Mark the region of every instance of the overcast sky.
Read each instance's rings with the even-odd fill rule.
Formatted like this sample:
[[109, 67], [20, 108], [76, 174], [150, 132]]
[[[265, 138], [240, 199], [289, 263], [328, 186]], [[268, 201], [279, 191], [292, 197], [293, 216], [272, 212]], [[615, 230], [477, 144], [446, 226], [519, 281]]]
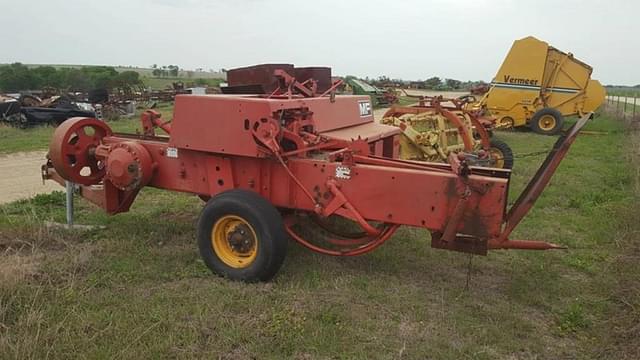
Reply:
[[285, 62], [302, 66], [321, 65], [332, 66], [334, 74], [376, 77], [386, 75], [393, 78], [420, 79], [436, 76], [466, 80], [491, 80], [514, 40], [531, 34], [591, 65], [594, 69], [593, 77], [607, 84], [640, 85], [640, 50], [638, 38], [640, 31], [640, 1], [550, 0], [521, 1], [511, 0], [417, 0], [413, 1], [383, 0], [342, 1], [264, 0], [64, 0], [0, 0], [0, 28], [3, 34], [0, 63], [18, 62], [29, 63], [129, 65], [143, 66], [175, 64], [187, 69], [203, 68], [208, 69], [230, 68], [268, 62]]

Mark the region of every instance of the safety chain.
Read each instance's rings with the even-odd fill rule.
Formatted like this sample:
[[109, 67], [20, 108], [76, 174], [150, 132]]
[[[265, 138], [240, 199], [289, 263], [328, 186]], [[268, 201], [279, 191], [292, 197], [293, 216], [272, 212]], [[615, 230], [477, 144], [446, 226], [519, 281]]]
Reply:
[[[606, 131], [597, 131], [583, 132], [587, 135], [608, 135], [622, 133], [626, 133], [640, 131], [640, 127], [635, 129], [614, 130]], [[550, 153], [547, 149], [542, 151], [538, 151], [529, 153], [521, 154], [514, 154], [514, 158], [523, 158], [536, 156]]]
[[640, 131], [640, 128], [624, 128], [626, 129], [614, 130], [601, 131], [597, 130], [591, 130], [581, 131], [581, 134], [590, 135], [605, 135], [618, 134], [623, 133], [636, 132]]
[[544, 151], [539, 151], [528, 153], [515, 155], [514, 153], [514, 158], [523, 158], [536, 156], [545, 154], [545, 155], [549, 153], [549, 150], [542, 150]]
[[[516, 158], [523, 158], [536, 156], [541, 155], [545, 155], [549, 153], [549, 150], [544, 150], [542, 151], [538, 151], [529, 153], [519, 154], [518, 155], [514, 154], [513, 156], [514, 160]], [[506, 159], [502, 156], [494, 156], [496, 157], [492, 157], [492, 158], [497, 160], [501, 160]]]

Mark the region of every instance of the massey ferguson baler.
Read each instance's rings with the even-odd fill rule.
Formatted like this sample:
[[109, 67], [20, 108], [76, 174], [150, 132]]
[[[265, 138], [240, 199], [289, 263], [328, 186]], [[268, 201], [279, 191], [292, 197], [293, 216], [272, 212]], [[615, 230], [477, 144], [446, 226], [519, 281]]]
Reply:
[[[431, 233], [432, 247], [486, 255], [489, 249], [551, 249], [559, 246], [544, 242], [508, 239], [510, 234], [540, 194], [588, 117], [583, 117], [559, 140], [539, 171], [512, 207], [507, 209], [510, 170], [469, 166], [463, 153], [451, 154], [448, 164], [397, 160], [400, 129], [374, 122], [369, 98], [364, 96], [335, 96], [333, 90], [338, 83], [319, 95], [313, 79], [300, 83], [286, 73], [275, 71], [281, 85], [269, 95], [181, 95], [176, 97], [173, 122], [164, 122], [158, 113], [149, 110], [142, 114], [142, 134], [114, 134], [105, 122], [90, 118], [72, 118], [57, 128], [50, 145], [49, 158], [43, 169], [43, 177], [64, 184], [65, 180], [77, 184], [80, 195], [112, 214], [127, 212], [141, 189], [146, 186], [194, 194], [207, 200], [198, 222], [197, 238], [202, 258], [213, 272], [232, 279], [248, 281], [268, 280], [278, 271], [284, 259], [289, 238], [314, 251], [334, 256], [355, 256], [374, 250], [388, 240], [400, 226], [424, 227]], [[311, 240], [301, 235], [301, 226], [314, 223], [333, 235]], [[360, 231], [344, 233], [331, 220], [344, 217], [359, 226]], [[168, 135], [155, 134], [159, 128]]]

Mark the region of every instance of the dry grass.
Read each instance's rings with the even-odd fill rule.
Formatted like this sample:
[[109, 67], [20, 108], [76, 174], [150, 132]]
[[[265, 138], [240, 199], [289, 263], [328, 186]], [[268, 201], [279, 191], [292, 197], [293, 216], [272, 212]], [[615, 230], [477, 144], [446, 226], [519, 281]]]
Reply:
[[629, 171], [634, 173], [633, 180], [634, 198], [631, 207], [620, 213], [620, 226], [619, 237], [614, 241], [621, 251], [612, 262], [612, 266], [607, 270], [612, 272], [614, 285], [610, 300], [614, 305], [611, 310], [611, 316], [600, 324], [605, 337], [598, 355], [603, 358], [620, 359], [640, 359], [640, 272], [638, 268], [640, 261], [640, 227], [638, 223], [638, 215], [640, 211], [640, 132], [640, 115], [635, 118], [627, 118], [625, 127], [629, 134], [627, 138], [628, 150], [622, 160], [629, 163]]

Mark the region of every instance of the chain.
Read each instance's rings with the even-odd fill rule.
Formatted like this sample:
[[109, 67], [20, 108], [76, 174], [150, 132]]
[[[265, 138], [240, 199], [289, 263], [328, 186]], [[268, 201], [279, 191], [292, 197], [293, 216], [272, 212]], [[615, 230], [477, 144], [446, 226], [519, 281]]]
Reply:
[[[640, 131], [640, 128], [635, 128], [631, 129], [616, 130], [602, 131], [584, 131], [585, 135], [609, 135], [621, 133], [637, 132]], [[514, 154], [513, 158], [523, 158], [549, 154], [549, 150], [543, 150], [539, 151], [521, 154]]]
[[513, 156], [515, 158], [523, 158], [536, 156], [541, 155], [545, 155], [549, 153], [549, 150], [542, 150], [544, 151], [539, 151], [522, 154], [518, 154]]
[[640, 128], [635, 127], [633, 128], [628, 128], [617, 130], [599, 131], [591, 130], [581, 131], [580, 134], [589, 135], [605, 135], [616, 134], [625, 133], [636, 132], [640, 131]]

